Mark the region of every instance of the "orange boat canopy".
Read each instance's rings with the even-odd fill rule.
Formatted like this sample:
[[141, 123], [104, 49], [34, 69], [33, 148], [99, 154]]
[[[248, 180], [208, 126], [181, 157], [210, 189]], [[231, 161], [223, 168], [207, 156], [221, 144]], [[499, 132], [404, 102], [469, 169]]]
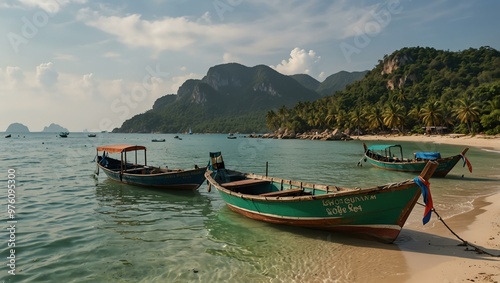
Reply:
[[115, 145], [111, 145], [101, 146], [97, 147], [97, 151], [105, 151], [111, 153], [118, 153], [132, 151], [142, 150], [146, 150], [146, 147], [137, 145], [121, 144], [113, 144]]

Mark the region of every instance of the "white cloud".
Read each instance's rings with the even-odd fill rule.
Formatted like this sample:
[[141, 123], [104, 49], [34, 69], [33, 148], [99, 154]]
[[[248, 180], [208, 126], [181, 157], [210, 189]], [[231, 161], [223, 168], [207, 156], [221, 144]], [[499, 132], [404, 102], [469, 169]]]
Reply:
[[6, 69], [7, 82], [14, 83], [14, 84], [22, 82], [24, 79], [24, 74], [22, 70], [18, 67], [17, 66], [13, 67], [9, 66]]
[[55, 85], [55, 83], [57, 83], [58, 78], [58, 74], [56, 70], [54, 70], [52, 61], [47, 63], [43, 63], [36, 67], [36, 79], [39, 84], [40, 85], [49, 87]]
[[199, 22], [212, 23], [211, 16], [209, 12], [205, 12], [200, 18], [198, 18], [197, 22]]
[[86, 0], [19, 0], [19, 3], [26, 7], [31, 8], [38, 8], [52, 14], [58, 13], [61, 9], [63, 7], [72, 2], [81, 4], [86, 3]]
[[189, 79], [199, 79], [203, 77], [204, 76], [199, 74], [193, 73], [189, 73], [189, 74], [178, 76], [176, 76], [172, 77], [170, 84], [170, 87], [167, 89], [169, 94], [176, 94], [179, 88], [183, 83]]
[[80, 84], [83, 89], [89, 90], [93, 92], [96, 88], [96, 81], [94, 78], [93, 72], [88, 74], [84, 74], [81, 80], [80, 79]]
[[325, 72], [321, 72], [318, 76], [319, 81], [321, 82], [325, 80], [328, 76]]
[[287, 62], [287, 60], [282, 60], [282, 62], [276, 66], [270, 66], [279, 72], [283, 74], [290, 75], [302, 73], [311, 75], [312, 76], [317, 76], [315, 71], [317, 68], [316, 64], [320, 61], [321, 57], [316, 55], [316, 53], [312, 50], [307, 51], [303, 49], [296, 47], [290, 53], [290, 57]]
[[223, 54], [223, 63], [229, 63], [242, 61], [239, 58], [230, 53], [227, 52]]
[[[191, 21], [184, 17], [174, 18], [166, 17], [160, 20], [150, 21], [141, 19], [141, 15], [136, 14], [128, 15], [123, 17], [113, 16], [108, 17], [104, 16], [95, 17], [94, 13], [90, 15], [91, 19], [86, 22], [87, 25], [94, 27], [117, 37], [119, 41], [129, 46], [151, 48], [157, 53], [167, 50], [181, 50], [186, 47], [194, 44], [198, 39], [198, 37], [204, 37], [206, 31], [203, 26]], [[88, 19], [89, 15], [83, 17]]]

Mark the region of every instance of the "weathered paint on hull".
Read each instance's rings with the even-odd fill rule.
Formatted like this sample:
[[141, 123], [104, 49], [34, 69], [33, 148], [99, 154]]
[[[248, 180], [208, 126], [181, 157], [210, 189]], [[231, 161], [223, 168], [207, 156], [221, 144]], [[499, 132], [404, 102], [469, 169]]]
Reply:
[[120, 179], [120, 173], [112, 171], [104, 167], [100, 166], [100, 167], [110, 179], [123, 183], [132, 185], [158, 188], [176, 190], [189, 190], [193, 191], [199, 188], [205, 179], [204, 174], [207, 168], [203, 168], [181, 171], [181, 172], [152, 175], [130, 174], [123, 174]]
[[333, 196], [326, 198], [297, 201], [292, 198], [287, 202], [285, 197], [278, 201], [247, 199], [234, 195], [218, 190], [230, 209], [250, 218], [271, 223], [288, 225], [332, 231], [339, 231], [357, 234], [363, 237], [375, 238], [384, 242], [393, 242], [398, 236], [404, 224], [420, 195], [420, 189], [415, 185], [410, 187], [400, 188], [390, 191], [376, 192], [364, 195], [350, 196]]
[[[375, 167], [377, 168], [394, 171], [404, 172], [408, 172], [417, 173], [422, 171], [425, 166], [427, 162], [426, 161], [416, 162], [384, 162], [372, 159], [373, 158], [366, 157], [367, 161]], [[454, 167], [458, 162], [460, 160], [460, 156], [453, 156], [455, 157], [448, 158], [444, 160], [437, 160], [438, 166], [432, 177], [445, 177]]]

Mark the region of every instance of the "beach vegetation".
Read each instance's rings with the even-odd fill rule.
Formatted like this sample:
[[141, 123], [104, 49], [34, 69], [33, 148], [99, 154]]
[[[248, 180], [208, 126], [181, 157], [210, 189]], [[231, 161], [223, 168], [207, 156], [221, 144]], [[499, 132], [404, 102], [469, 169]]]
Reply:
[[[441, 129], [441, 133], [448, 132], [471, 134], [483, 133], [492, 135], [500, 134], [500, 51], [487, 46], [476, 49], [472, 48], [461, 51], [438, 50], [428, 47], [403, 48], [385, 56], [363, 79], [354, 82], [345, 88], [308, 104], [306, 109], [303, 104], [298, 104], [287, 110], [289, 121], [299, 112], [308, 129], [342, 129], [359, 130], [363, 132], [376, 133], [391, 131], [402, 133], [413, 133], [424, 132], [428, 129]], [[280, 125], [274, 124], [274, 128], [290, 127], [283, 119]]]

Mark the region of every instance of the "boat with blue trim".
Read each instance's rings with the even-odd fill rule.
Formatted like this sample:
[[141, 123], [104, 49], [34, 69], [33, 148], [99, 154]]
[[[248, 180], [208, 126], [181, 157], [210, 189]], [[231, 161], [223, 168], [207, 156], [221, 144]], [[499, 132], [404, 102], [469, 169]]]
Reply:
[[[108, 177], [116, 181], [127, 184], [148, 187], [177, 190], [194, 190], [198, 189], [205, 179], [204, 174], [207, 167], [199, 167], [196, 165], [190, 169], [173, 169], [156, 167], [147, 165], [146, 147], [138, 145], [121, 144], [105, 145], [97, 147], [97, 170], [96, 174], [98, 175], [99, 169], [105, 172]], [[143, 164], [138, 164], [138, 152], [143, 151]], [[120, 159], [112, 158], [108, 154], [120, 154]], [[128, 160], [127, 152], [134, 157], [134, 162]], [[103, 154], [99, 155], [100, 151]]]
[[[469, 148], [465, 148], [461, 153], [453, 156], [443, 158], [439, 152], [415, 152], [412, 158], [404, 158], [402, 146], [398, 144], [378, 144], [368, 147], [364, 143], [364, 156], [363, 160], [368, 162], [377, 168], [388, 170], [413, 173], [422, 171], [428, 161], [432, 160], [439, 164], [432, 177], [444, 177], [452, 170], [459, 160], [464, 160], [464, 167], [466, 164], [472, 174], [472, 166], [465, 155]], [[361, 166], [361, 161], [357, 163]]]

